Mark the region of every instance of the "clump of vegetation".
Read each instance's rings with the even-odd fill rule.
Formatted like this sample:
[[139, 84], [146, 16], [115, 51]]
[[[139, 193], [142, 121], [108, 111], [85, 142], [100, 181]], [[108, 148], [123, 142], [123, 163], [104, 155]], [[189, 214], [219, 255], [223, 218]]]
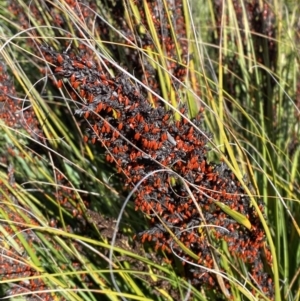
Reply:
[[[95, 1], [59, 1], [47, 2], [10, 0], [1, 13], [5, 26], [1, 34], [1, 127], [3, 134], [0, 142], [1, 162], [1, 212], [2, 254], [0, 258], [3, 297], [24, 300], [117, 300], [121, 299], [161, 300], [256, 299], [277, 300], [297, 297], [299, 256], [299, 171], [299, 154], [298, 57], [299, 39], [296, 35], [296, 10], [288, 3], [285, 11], [281, 2], [231, 1], [200, 3], [181, 1]], [[283, 27], [289, 32], [288, 36], [283, 35]]]
[[[191, 120], [191, 125], [185, 116], [179, 120], [171, 119], [171, 113], [160, 106], [153, 108], [143, 96], [138, 88], [132, 85], [128, 79], [122, 75], [111, 79], [85, 55], [61, 54], [48, 47], [41, 47], [51, 64], [57, 67], [53, 70], [62, 77], [69, 79], [71, 86], [79, 91], [84, 101], [83, 106], [75, 111], [76, 115], [83, 116], [87, 124], [89, 137], [84, 135], [85, 141], [99, 142], [106, 150], [106, 160], [117, 164], [118, 171], [126, 175], [125, 183], [137, 186], [136, 191], [135, 207], [151, 217], [150, 227], [141, 234], [143, 242], [147, 240], [155, 242], [155, 250], [161, 249], [177, 256], [185, 262], [195, 262], [206, 267], [198, 269], [188, 264], [185, 267], [193, 284], [207, 283], [216, 288], [216, 282], [206, 269], [213, 270], [220, 260], [213, 252], [221, 242], [217, 241], [214, 247], [208, 236], [199, 234], [199, 227], [210, 225], [218, 226], [209, 233], [217, 240], [221, 239], [227, 242], [229, 252], [246, 263], [252, 263], [252, 276], [256, 283], [272, 296], [273, 292], [271, 278], [263, 272], [260, 252], [264, 245], [264, 232], [257, 214], [249, 198], [245, 197], [245, 191], [224, 162], [217, 165], [207, 162], [206, 157], [208, 136], [199, 129], [200, 115]], [[267, 257], [271, 265], [271, 256], [268, 250]], [[183, 244], [189, 251], [184, 251]], [[180, 113], [185, 113], [183, 107]], [[263, 210], [262, 203], [259, 210]]]

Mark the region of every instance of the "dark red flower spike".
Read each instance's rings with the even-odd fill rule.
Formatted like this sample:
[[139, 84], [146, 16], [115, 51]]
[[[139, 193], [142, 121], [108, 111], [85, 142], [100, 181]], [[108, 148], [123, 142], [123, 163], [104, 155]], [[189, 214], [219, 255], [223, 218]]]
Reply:
[[[125, 76], [121, 75], [115, 78], [111, 78], [94, 67], [87, 67], [86, 61], [76, 54], [73, 59], [69, 56], [62, 55], [62, 59], [54, 50], [48, 47], [43, 47], [44, 54], [54, 58], [54, 63], [59, 76], [67, 78], [80, 71], [85, 79], [85, 84], [80, 86], [86, 95], [91, 95], [91, 101], [83, 104], [81, 108], [76, 111], [76, 115], [83, 116], [88, 120], [91, 143], [98, 143], [107, 149], [107, 162], [116, 162], [119, 171], [124, 173], [128, 185], [136, 185], [141, 179], [164, 166], [168, 167], [190, 183], [197, 185], [190, 188], [198, 204], [202, 209], [203, 221], [186, 188], [179, 182], [173, 179], [170, 173], [154, 173], [145, 179], [136, 192], [135, 207], [148, 215], [152, 216], [149, 230], [143, 232], [140, 236], [142, 242], [153, 242], [157, 251], [159, 249], [169, 254], [171, 260], [173, 252], [184, 256], [182, 250], [173, 240], [168, 231], [162, 231], [166, 225], [184, 245], [189, 246], [190, 250], [196, 254], [202, 254], [198, 262], [208, 268], [213, 268], [213, 261], [210, 245], [205, 236], [198, 235], [196, 226], [203, 224], [217, 225], [227, 229], [215, 228], [213, 232], [216, 239], [221, 239], [227, 241], [229, 251], [246, 263], [261, 263], [261, 250], [264, 245], [263, 238], [263, 230], [260, 221], [243, 189], [232, 173], [224, 163], [218, 164], [208, 163], [206, 159], [206, 146], [208, 134], [198, 130], [201, 125], [201, 114], [192, 120], [193, 126], [183, 118], [175, 122], [171, 118], [171, 112], [167, 112], [165, 108], [160, 106], [153, 108], [147, 100]], [[216, 200], [248, 217], [252, 226], [250, 230], [239, 224], [215, 204]], [[192, 283], [210, 285], [215, 284], [214, 276], [206, 273], [208, 277], [192, 278]], [[185, 268], [187, 275], [201, 274], [202, 270], [185, 263]], [[262, 287], [270, 287], [268, 283], [261, 280], [258, 284]], [[181, 231], [190, 227], [195, 227], [187, 232]], [[185, 108], [181, 107], [181, 112], [185, 114]], [[191, 274], [188, 270], [195, 270]], [[114, 112], [118, 112], [117, 117]]]

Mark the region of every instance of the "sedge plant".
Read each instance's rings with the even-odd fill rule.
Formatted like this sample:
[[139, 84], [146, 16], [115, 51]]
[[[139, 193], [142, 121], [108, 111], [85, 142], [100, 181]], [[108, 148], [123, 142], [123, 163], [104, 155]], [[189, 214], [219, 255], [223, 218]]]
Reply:
[[299, 96], [299, 31], [298, 8], [293, 1], [151, 1], [29, 1], [11, 0], [1, 3], [1, 145], [1, 271], [2, 297], [17, 300], [206, 300], [213, 298], [241, 300], [299, 300]]

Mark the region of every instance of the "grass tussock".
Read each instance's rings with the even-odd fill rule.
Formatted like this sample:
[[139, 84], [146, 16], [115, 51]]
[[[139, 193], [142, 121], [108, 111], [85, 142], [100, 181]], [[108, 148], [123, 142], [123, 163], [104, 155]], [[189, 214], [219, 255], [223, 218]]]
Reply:
[[0, 193], [1, 243], [0, 268], [1, 298], [16, 300], [208, 300], [214, 299], [253, 300], [297, 300], [299, 296], [299, 218], [299, 101], [300, 97], [299, 52], [299, 8], [291, 1], [163, 1], [29, 1], [11, 0], [1, 4], [0, 61], [0, 119], [1, 123], [0, 156], [1, 160]]

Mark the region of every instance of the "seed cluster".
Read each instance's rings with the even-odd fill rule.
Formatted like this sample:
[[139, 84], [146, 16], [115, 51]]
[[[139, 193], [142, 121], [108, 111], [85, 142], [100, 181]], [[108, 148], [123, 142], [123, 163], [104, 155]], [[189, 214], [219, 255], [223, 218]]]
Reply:
[[[9, 283], [8, 288], [2, 290], [6, 297], [12, 297], [18, 294], [28, 294], [26, 299], [31, 301], [42, 300], [49, 301], [58, 299], [51, 293], [46, 291], [50, 289], [45, 283], [40, 273], [30, 263], [30, 258], [19, 238], [21, 235], [33, 250], [38, 250], [42, 243], [35, 234], [33, 230], [28, 229], [28, 224], [39, 227], [41, 226], [30, 213], [32, 209], [25, 206], [11, 193], [11, 189], [18, 189], [16, 185], [14, 166], [15, 161], [24, 160], [24, 155], [18, 151], [17, 147], [7, 144], [2, 134], [0, 141], [1, 145], [0, 161], [3, 166], [8, 166], [7, 177], [8, 181], [4, 183], [0, 180], [0, 215], [1, 219], [14, 222], [13, 226], [1, 221], [1, 229], [0, 280]], [[96, 224], [102, 237], [111, 241], [115, 222], [90, 210], [84, 213], [78, 201], [78, 197], [71, 188], [69, 182], [59, 171], [55, 171], [55, 178], [58, 186], [62, 186], [52, 191], [52, 198], [58, 202], [64, 210], [64, 216], [72, 225], [66, 224], [65, 231], [82, 235], [90, 235], [91, 224]], [[12, 129], [23, 131], [35, 139], [43, 140], [44, 135], [35, 116], [33, 109], [29, 107], [25, 111], [22, 105], [25, 101], [17, 97], [15, 87], [8, 73], [5, 63], [0, 62], [0, 117], [2, 122]], [[67, 271], [86, 270], [81, 262], [75, 257], [64, 253], [66, 260], [62, 262], [57, 262], [60, 270]], [[81, 273], [79, 282], [90, 288], [95, 288], [95, 284], [88, 273]], [[62, 227], [53, 213], [52, 215], [46, 210], [45, 215], [49, 215], [49, 226], [55, 228]], [[62, 248], [50, 235], [45, 238], [58, 253], [63, 252]], [[73, 241], [72, 244], [81, 256], [89, 257], [90, 253], [83, 249], [82, 245]], [[119, 234], [115, 245], [122, 248], [128, 247], [125, 236]], [[137, 269], [143, 271], [145, 268], [142, 263], [134, 263]], [[49, 274], [53, 271], [53, 267], [45, 268]], [[27, 148], [27, 155], [32, 156], [31, 149]], [[39, 149], [38, 155], [42, 155], [43, 149]], [[83, 200], [84, 204], [88, 208], [90, 204]], [[38, 277], [28, 281], [26, 277]], [[15, 210], [15, 206], [26, 209]], [[59, 300], [65, 300], [60, 295]], [[104, 263], [99, 262], [99, 267]], [[10, 242], [14, 240], [14, 246]], [[47, 255], [51, 252], [47, 249]], [[44, 199], [46, 196], [39, 195]], [[37, 153], [35, 148], [34, 155]]]
[[[0, 187], [2, 192], [0, 195], [1, 202], [0, 209], [0, 216], [6, 220], [12, 221], [15, 223], [14, 227], [8, 223], [4, 223], [1, 225], [3, 233], [6, 233], [6, 236], [2, 236], [0, 246], [1, 250], [0, 261], [0, 278], [5, 284], [5, 280], [11, 280], [16, 279], [15, 283], [5, 293], [6, 296], [13, 296], [17, 294], [26, 293], [31, 295], [31, 300], [51, 300], [51, 294], [42, 292], [35, 294], [35, 291], [42, 291], [47, 288], [42, 278], [36, 278], [29, 280], [16, 280], [19, 279], [35, 276], [39, 276], [40, 274], [30, 263], [28, 256], [22, 245], [21, 240], [15, 235], [16, 227], [19, 234], [21, 232], [23, 237], [31, 247], [38, 239], [34, 232], [25, 226], [28, 222], [33, 226], [40, 226], [33, 217], [23, 211], [21, 215], [17, 209], [8, 205], [12, 200], [15, 205], [19, 205], [18, 200], [14, 197], [3, 183], [0, 183]], [[15, 182], [13, 173], [14, 171], [10, 164], [8, 172], [8, 178], [10, 186], [14, 186]], [[15, 245], [11, 245], [12, 240], [14, 241]], [[24, 219], [24, 215], [26, 216], [26, 220]]]
[[[161, 95], [162, 90], [159, 83], [157, 67], [152, 65], [148, 58], [144, 55], [142, 51], [132, 48], [133, 44], [148, 52], [159, 53], [162, 44], [162, 50], [166, 66], [163, 61], [158, 63], [165, 65], [166, 70], [180, 81], [184, 81], [187, 74], [187, 65], [189, 52], [184, 17], [182, 0], [168, 1], [136, 1], [133, 3], [134, 9], [138, 11], [140, 23], [133, 24], [129, 24], [124, 17], [125, 13], [125, 9], [123, 3], [112, 1], [105, 1], [104, 5], [111, 15], [113, 16], [112, 25], [123, 34], [126, 38], [122, 37], [113, 30], [103, 19], [97, 15], [104, 16], [108, 13], [100, 7], [102, 5], [96, 5], [94, 1], [79, 1], [70, 0], [62, 1], [62, 6], [53, 5], [49, 2], [36, 4], [29, 1], [27, 3], [29, 11], [28, 15], [16, 0], [10, 0], [9, 10], [17, 17], [16, 21], [25, 29], [31, 28], [31, 21], [40, 25], [45, 25], [49, 22], [41, 12], [46, 10], [51, 17], [51, 21], [55, 26], [63, 29], [68, 33], [70, 30], [68, 20], [66, 19], [64, 9], [70, 10], [88, 28], [94, 28], [94, 32], [101, 37], [101, 41], [110, 41], [107, 47], [111, 53], [113, 53], [116, 61], [121, 61], [125, 59], [128, 65], [124, 66], [134, 73], [136, 77], [140, 79], [153, 91]], [[75, 27], [72, 31], [76, 37], [83, 38], [84, 33], [88, 37], [89, 33], [83, 29]], [[158, 45], [155, 45], [153, 38], [150, 33], [152, 25], [157, 35]], [[133, 23], [136, 18], [133, 11], [129, 9], [129, 13]], [[31, 46], [36, 48], [36, 44], [33, 39], [26, 39]], [[170, 76], [171, 83], [178, 88], [178, 82]], [[40, 35], [35, 30], [31, 29], [30, 34], [37, 37]], [[152, 95], [152, 101], [159, 101], [156, 97]], [[55, 36], [61, 36], [61, 32], [55, 32]], [[67, 47], [69, 43], [68, 39], [63, 46]], [[66, 34], [67, 37], [72, 38], [72, 34]], [[136, 26], [138, 29], [133, 30], [131, 26]], [[147, 20], [147, 16], [151, 16], [151, 20]], [[122, 45], [122, 49], [116, 45]], [[126, 50], [126, 46], [131, 47]], [[118, 55], [122, 52], [122, 56]]]
[[[139, 235], [142, 242], [152, 242], [156, 250], [163, 250], [172, 258], [173, 252], [186, 261], [197, 263], [207, 268], [213, 269], [214, 265], [211, 246], [205, 230], [200, 235], [198, 226], [205, 225], [221, 226], [210, 231], [217, 242], [223, 240], [227, 243], [229, 252], [252, 267], [251, 271], [254, 284], [258, 285], [271, 296], [273, 292], [271, 278], [263, 271], [261, 258], [264, 246], [264, 232], [257, 214], [236, 177], [224, 163], [218, 164], [209, 163], [206, 158], [206, 145], [209, 135], [200, 129], [201, 121], [201, 113], [190, 123], [185, 116], [176, 121], [171, 112], [160, 106], [154, 108], [150, 105], [137, 86], [122, 74], [113, 79], [105, 74], [99, 65], [94, 64], [83, 54], [59, 53], [48, 46], [42, 46], [43, 55], [55, 66], [54, 72], [61, 78], [68, 79], [70, 86], [81, 96], [82, 106], [74, 113], [86, 120], [88, 125], [85, 140], [100, 144], [106, 151], [106, 160], [115, 164], [119, 172], [124, 173], [126, 184], [132, 187], [144, 178], [136, 192], [135, 201], [136, 210], [140, 210], [150, 217], [150, 228]], [[203, 269], [185, 264], [186, 274], [194, 284], [215, 286], [217, 282], [214, 275]], [[218, 206], [217, 201], [244, 215], [251, 222], [251, 230], [240, 224]], [[178, 240], [198, 256], [197, 260], [186, 254], [179, 245]], [[196, 204], [183, 183], [179, 178], [188, 183]], [[265, 250], [267, 261], [271, 264], [270, 252]], [[184, 114], [186, 109], [183, 107], [179, 110]], [[263, 212], [263, 206], [260, 202], [260, 208]]]
[[[263, 271], [262, 259], [263, 253], [271, 264], [270, 250], [264, 249], [264, 233], [258, 217], [243, 189], [238, 181], [226, 165], [209, 163], [206, 158], [206, 144], [210, 136], [200, 129], [201, 123], [201, 113], [190, 123], [187, 118], [175, 119], [172, 112], [165, 109], [155, 97], [157, 107], [152, 107], [144, 96], [142, 87], [134, 86], [127, 77], [122, 74], [113, 78], [96, 62], [90, 49], [81, 44], [79, 54], [71, 53], [60, 53], [47, 46], [41, 47], [45, 59], [55, 66], [53, 70], [59, 80], [52, 76], [56, 88], [67, 88], [72, 98], [83, 103], [74, 113], [86, 121], [87, 127], [84, 140], [99, 144], [106, 149], [106, 160], [116, 166], [119, 172], [124, 174], [126, 184], [131, 188], [146, 177], [135, 193], [135, 206], [150, 218], [149, 229], [138, 235], [141, 241], [153, 243], [155, 249], [166, 251], [171, 261], [173, 252], [183, 259], [183, 264], [188, 261], [213, 269], [212, 244], [203, 225], [222, 226], [209, 231], [216, 245], [223, 240], [227, 243], [229, 252], [237, 258], [251, 266], [251, 274], [254, 284], [272, 296], [273, 292], [272, 282], [268, 274]], [[182, 1], [165, 1], [136, 1], [135, 5], [139, 12], [142, 30], [132, 31], [124, 20], [124, 6], [106, 0], [107, 8], [113, 12], [115, 24], [127, 38], [125, 45], [129, 40], [143, 49], [158, 52], [158, 47], [150, 35], [151, 27], [145, 10], [149, 10], [160, 45], [164, 46], [163, 53], [169, 60], [166, 69], [182, 82], [185, 77], [188, 51], [183, 14]], [[95, 18], [94, 13], [87, 8], [97, 9], [92, 1], [82, 1], [66, 0], [65, 2], [77, 16], [105, 40], [113, 42], [108, 46], [118, 62], [118, 41], [124, 44], [124, 40], [119, 40], [109, 26], [99, 18]], [[139, 51], [131, 49], [122, 53], [133, 64], [135, 76], [142, 80], [149, 88], [162, 95], [157, 71]], [[216, 286], [217, 280], [214, 275], [201, 268], [185, 264], [186, 277], [194, 284]], [[251, 230], [238, 223], [217, 205], [216, 200], [245, 216], [251, 222]], [[68, 30], [68, 24], [61, 10], [49, 4], [43, 4], [52, 17], [54, 25]], [[10, 0], [12, 9], [24, 28], [30, 27], [30, 23], [22, 8]], [[76, 217], [83, 218], [63, 194], [58, 194], [56, 199]], [[38, 9], [32, 4], [30, 15], [41, 24], [46, 24]], [[187, 247], [198, 256], [197, 260], [184, 252], [178, 241]], [[269, 24], [267, 19], [269, 10], [265, 9], [261, 15], [265, 18], [265, 24]], [[194, 198], [193, 200], [182, 180], [188, 184]], [[268, 36], [273, 36], [272, 28], [265, 27]], [[75, 28], [75, 36], [82, 37], [83, 32]], [[215, 9], [222, 11], [219, 0], [215, 2]], [[175, 39], [180, 43], [181, 53], [176, 50]], [[234, 0], [236, 10], [242, 11]], [[181, 113], [185, 114], [185, 107], [180, 107]], [[167, 22], [172, 22], [174, 33]], [[116, 71], [114, 67], [107, 63], [112, 70]], [[259, 206], [263, 212], [263, 204]], [[53, 219], [53, 227], [57, 223]], [[248, 10], [255, 10], [249, 6]]]
[[[34, 276], [39, 276], [40, 274], [29, 264], [23, 249], [18, 250], [8, 247], [9, 245], [8, 241], [5, 242], [5, 237], [1, 243], [0, 270], [0, 277], [1, 281], [24, 278]], [[29, 293], [33, 295], [35, 291], [42, 291], [46, 289], [45, 283], [41, 277], [27, 281], [16, 281], [17, 285], [13, 286], [8, 290], [6, 292], [6, 296], [13, 296], [22, 293]], [[24, 219], [20, 218], [20, 214], [9, 209], [8, 206], [1, 205], [0, 209], [8, 213], [9, 219], [10, 220], [20, 224], [25, 223]], [[31, 230], [26, 230], [25, 227], [19, 227], [19, 231], [22, 231], [27, 241], [32, 244], [36, 237]], [[32, 296], [32, 300], [40, 300], [39, 298], [46, 300], [50, 300], [50, 294], [46, 293], [39, 293], [38, 297]], [[14, 230], [8, 225], [3, 225], [7, 234], [14, 238]], [[22, 245], [18, 238], [14, 240], [18, 245]], [[31, 225], [37, 225], [36, 220]], [[5, 199], [1, 194], [1, 200]]]
[[[167, 59], [167, 70], [180, 81], [183, 82], [186, 76], [187, 72], [186, 66], [189, 53], [188, 52], [188, 39], [186, 39], [186, 27], [184, 18], [183, 5], [182, 1], [178, 0], [165, 2], [160, 0], [158, 1], [147, 1], [147, 8], [143, 5], [142, 1], [136, 1], [136, 5], [139, 11], [142, 25], [146, 32], [145, 35], [140, 36], [143, 49], [149, 49], [152, 51], [157, 52], [159, 47], [163, 47], [164, 54]], [[146, 60], [146, 68], [141, 72], [142, 81], [150, 88], [157, 93], [161, 94], [160, 86], [157, 82], [156, 78], [157, 74]], [[153, 24], [160, 45], [155, 45], [153, 39], [149, 38], [149, 33]], [[151, 21], [147, 21], [147, 14], [146, 9], [149, 10], [149, 14], [151, 17]], [[178, 87], [178, 82], [172, 80], [174, 85]], [[176, 43], [178, 43], [177, 47], [181, 50], [180, 54], [176, 48]], [[174, 30], [175, 38], [172, 32], [172, 30]]]
[[[8, 166], [7, 179], [7, 183], [0, 182], [0, 198], [1, 202], [0, 209], [0, 218], [14, 223], [13, 225], [1, 222], [0, 263], [0, 280], [3, 281], [16, 279], [5, 293], [6, 296], [12, 296], [23, 293], [29, 293], [30, 300], [53, 300], [51, 294], [43, 292], [35, 293], [35, 291], [43, 291], [47, 288], [42, 278], [37, 278], [23, 281], [18, 279], [34, 276], [39, 276], [40, 272], [35, 269], [30, 263], [29, 257], [23, 246], [19, 237], [22, 235], [29, 245], [36, 243], [38, 239], [34, 232], [25, 225], [30, 224], [33, 226], [40, 226], [34, 218], [25, 211], [20, 211], [14, 206], [23, 207], [15, 196], [11, 193], [11, 189], [15, 189], [16, 183], [14, 175], [14, 168], [10, 158], [15, 157], [25, 157], [11, 146], [6, 144], [2, 135], [0, 142], [5, 144], [0, 146], [4, 153], [0, 153], [0, 160], [3, 166]], [[32, 109], [22, 110], [22, 100], [17, 97], [15, 87], [7, 71], [5, 63], [0, 61], [0, 118], [5, 125], [16, 130], [26, 130], [28, 134], [35, 139], [42, 139], [43, 135], [36, 118]], [[25, 208], [30, 212], [29, 208]], [[14, 244], [10, 243], [14, 240]]]

